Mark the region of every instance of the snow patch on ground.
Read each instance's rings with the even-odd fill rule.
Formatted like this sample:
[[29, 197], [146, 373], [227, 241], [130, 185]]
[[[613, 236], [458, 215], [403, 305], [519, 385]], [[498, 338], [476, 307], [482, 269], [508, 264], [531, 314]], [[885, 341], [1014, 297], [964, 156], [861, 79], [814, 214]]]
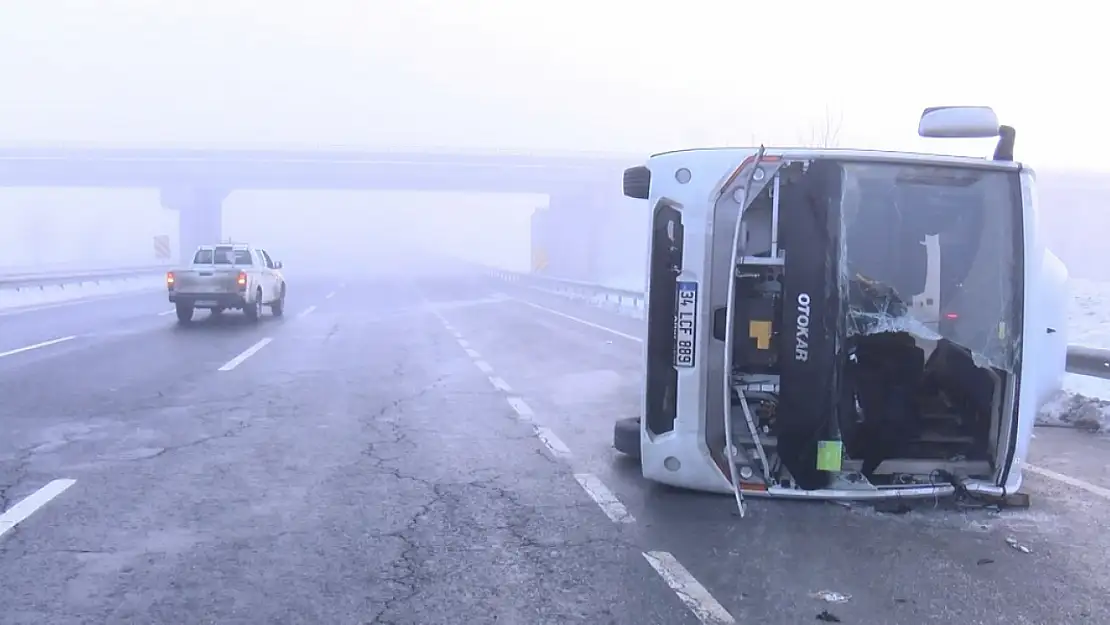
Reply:
[[[1038, 416], [1038, 424], [1076, 427], [1091, 432], [1110, 433], [1110, 380], [1072, 374], [1065, 374], [1063, 390], [1041, 410]], [[1068, 340], [1070, 344], [1099, 348], [1110, 348], [1110, 282], [1074, 279], [1069, 280], [1071, 299], [1069, 309]]]
[[1037, 425], [1068, 426], [1094, 433], [1105, 433], [1110, 432], [1110, 401], [1096, 397], [1089, 396], [1067, 390], [1063, 390], [1059, 393], [1042, 408], [1037, 418]]
[[1073, 279], [1069, 281], [1071, 300], [1068, 310], [1068, 343], [1098, 348], [1110, 348], [1110, 282], [1098, 282], [1089, 280]]

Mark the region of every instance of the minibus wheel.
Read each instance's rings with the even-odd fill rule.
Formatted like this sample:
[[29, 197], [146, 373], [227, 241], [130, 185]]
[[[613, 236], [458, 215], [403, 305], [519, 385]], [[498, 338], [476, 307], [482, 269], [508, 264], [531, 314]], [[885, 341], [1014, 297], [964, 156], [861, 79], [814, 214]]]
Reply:
[[640, 417], [632, 417], [618, 420], [614, 425], [614, 448], [621, 453], [637, 459], [641, 458], [640, 435]]

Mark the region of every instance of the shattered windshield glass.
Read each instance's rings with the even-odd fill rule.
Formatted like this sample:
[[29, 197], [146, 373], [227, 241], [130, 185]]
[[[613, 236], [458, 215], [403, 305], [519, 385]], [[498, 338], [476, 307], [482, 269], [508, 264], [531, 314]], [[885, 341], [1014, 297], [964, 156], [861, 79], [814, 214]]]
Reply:
[[1019, 318], [1015, 303], [1019, 301], [1021, 205], [1016, 189], [1017, 172], [887, 163], [843, 163], [841, 286], [849, 303], [847, 336], [903, 331], [928, 341], [944, 338], [971, 351], [976, 362], [1012, 371], [1020, 350]]

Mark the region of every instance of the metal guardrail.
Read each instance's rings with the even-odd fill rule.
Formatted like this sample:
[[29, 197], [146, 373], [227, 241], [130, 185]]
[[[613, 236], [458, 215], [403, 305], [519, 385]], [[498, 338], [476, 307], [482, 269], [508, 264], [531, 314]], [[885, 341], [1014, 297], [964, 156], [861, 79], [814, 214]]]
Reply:
[[79, 272], [72, 271], [54, 272], [0, 274], [0, 290], [17, 291], [40, 289], [51, 287], [65, 287], [70, 285], [95, 284], [102, 282], [124, 279], [153, 276], [171, 269], [171, 265], [152, 265], [137, 267], [94, 270]]
[[1106, 379], [1110, 379], [1110, 349], [1105, 349], [1074, 345], [1068, 345], [1067, 360], [1066, 368], [1069, 373]]
[[491, 274], [503, 280], [515, 282], [526, 282], [533, 286], [541, 287], [545, 290], [553, 292], [576, 299], [587, 299], [598, 303], [633, 308], [639, 310], [645, 310], [643, 291], [615, 288], [589, 283], [514, 272], [496, 269], [487, 269]]
[[[644, 293], [639, 291], [606, 287], [606, 286], [496, 269], [488, 269], [491, 275], [512, 282], [525, 282], [548, 291], [568, 296], [573, 299], [588, 300], [605, 305], [615, 305], [644, 311], [646, 306]], [[1070, 344], [1067, 351], [1066, 372], [1076, 374], [1110, 380], [1110, 349], [1097, 348]]]

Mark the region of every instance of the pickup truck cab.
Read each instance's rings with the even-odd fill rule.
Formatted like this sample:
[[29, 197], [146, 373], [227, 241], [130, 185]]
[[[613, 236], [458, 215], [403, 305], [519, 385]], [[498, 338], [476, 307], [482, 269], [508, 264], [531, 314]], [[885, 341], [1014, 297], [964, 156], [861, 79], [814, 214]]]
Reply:
[[265, 250], [246, 244], [225, 243], [198, 247], [188, 268], [170, 271], [166, 277], [169, 301], [175, 304], [177, 317], [180, 323], [190, 323], [196, 309], [207, 309], [216, 315], [228, 309], [242, 310], [250, 320], [255, 321], [261, 317], [263, 306], [269, 306], [274, 317], [281, 317], [284, 311], [286, 290], [285, 279], [281, 272], [282, 264], [273, 260]]

